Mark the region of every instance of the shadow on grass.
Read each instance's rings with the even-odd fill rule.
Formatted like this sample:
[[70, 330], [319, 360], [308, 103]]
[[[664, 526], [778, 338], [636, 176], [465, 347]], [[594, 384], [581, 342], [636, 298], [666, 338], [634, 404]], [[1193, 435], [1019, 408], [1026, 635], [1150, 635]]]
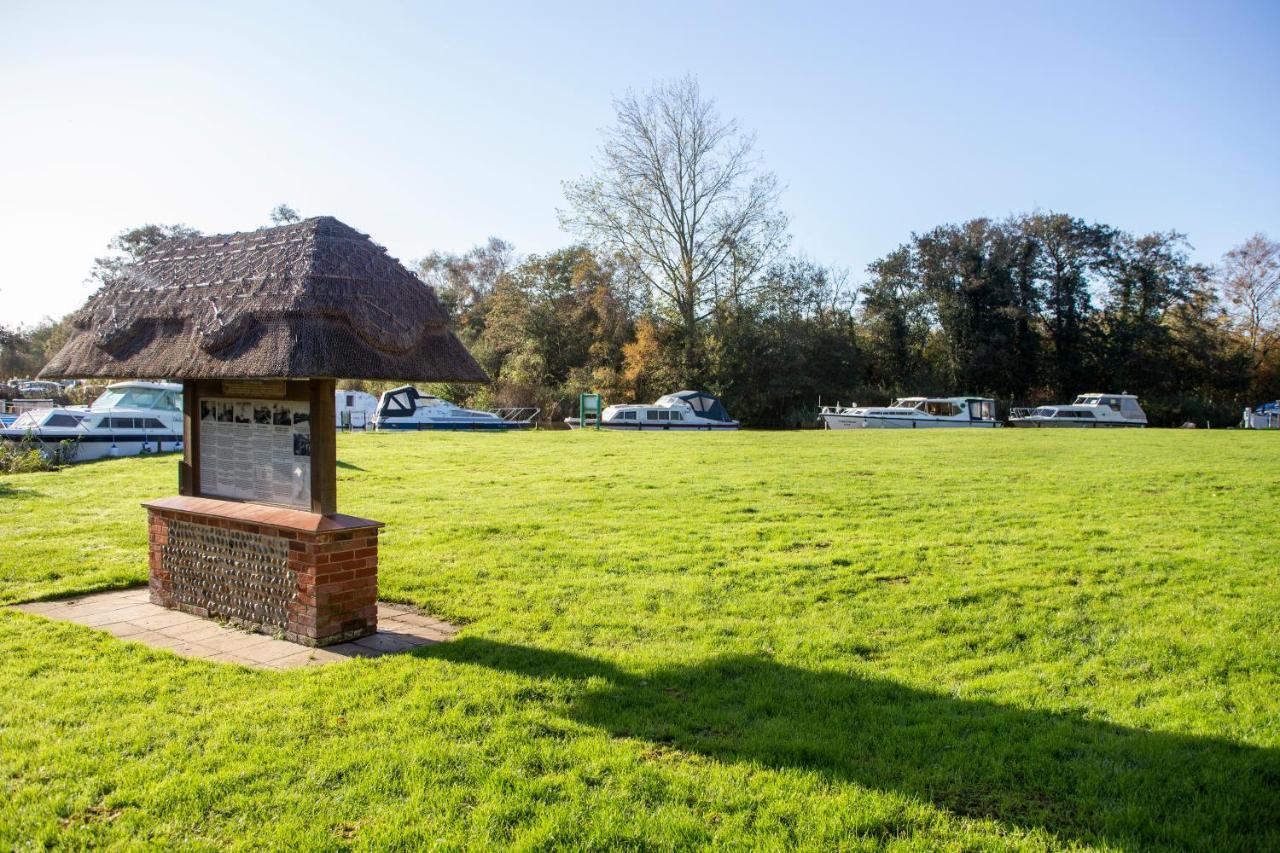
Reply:
[[535, 678], [601, 679], [585, 685], [567, 712], [572, 719], [624, 737], [639, 738], [719, 760], [812, 771], [872, 788], [903, 793], [964, 816], [993, 819], [1015, 827], [1042, 828], [1067, 840], [1125, 846], [1230, 849], [1280, 849], [1280, 750], [1243, 746], [1219, 739], [1132, 729], [1071, 714], [1032, 710], [929, 693], [890, 681], [794, 668], [761, 657], [725, 656], [695, 666], [667, 668], [639, 677], [592, 658], [468, 638], [418, 651], [421, 656], [483, 666]]
[[361, 467], [341, 460], [337, 460], [336, 465], [338, 468], [363, 472], [367, 469]]
[[26, 488], [20, 488], [4, 482], [0, 479], [0, 499], [7, 497], [28, 496], [35, 494], [33, 490]]

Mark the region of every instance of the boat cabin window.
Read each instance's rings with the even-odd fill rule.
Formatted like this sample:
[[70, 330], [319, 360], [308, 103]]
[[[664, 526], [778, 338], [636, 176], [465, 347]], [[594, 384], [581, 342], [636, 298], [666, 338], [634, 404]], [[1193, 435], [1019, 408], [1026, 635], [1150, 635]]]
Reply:
[[160, 420], [153, 418], [108, 417], [103, 419], [98, 423], [99, 428], [114, 429], [164, 429], [164, 425]]
[[355, 406], [355, 398], [353, 394], [345, 395], [345, 406], [350, 408]]
[[1121, 402], [1121, 413], [1126, 417], [1139, 419], [1143, 417], [1142, 411], [1136, 400], [1128, 398], [1124, 398]]
[[668, 421], [671, 413], [667, 411], [657, 412], [659, 421]]
[[924, 403], [922, 408], [925, 413], [935, 416], [954, 416], [961, 413], [961, 407], [957, 404], [950, 401], [936, 400], [929, 400]]
[[646, 420], [654, 421], [658, 420], [659, 412], [652, 410], [646, 410]]
[[626, 411], [621, 414], [622, 419], [627, 420], [633, 420], [633, 421], [637, 419], [637, 412], [633, 410], [629, 410], [631, 411]]
[[48, 417], [44, 424], [45, 426], [62, 427], [77, 427], [81, 419], [74, 416], [65, 414], [55, 414]]
[[670, 421], [682, 421], [683, 419], [682, 413], [674, 411], [670, 413]]
[[1113, 397], [1101, 397], [1101, 403], [1109, 407], [1114, 411], [1119, 412], [1121, 408], [1121, 403], [1119, 398]]
[[969, 403], [969, 409], [971, 418], [981, 420], [996, 420], [996, 415], [994, 401], [990, 400], [971, 400]]

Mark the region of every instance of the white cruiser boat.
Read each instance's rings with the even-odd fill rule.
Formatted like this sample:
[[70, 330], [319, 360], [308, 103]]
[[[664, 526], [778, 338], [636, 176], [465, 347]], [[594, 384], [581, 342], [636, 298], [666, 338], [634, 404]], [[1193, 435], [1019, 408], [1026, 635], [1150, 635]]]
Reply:
[[415, 387], [406, 385], [393, 389], [382, 394], [372, 421], [376, 430], [501, 430], [526, 429], [534, 426], [539, 410], [533, 407], [501, 409], [488, 411], [461, 408], [436, 396], [421, 394]]
[[19, 415], [12, 424], [0, 431], [0, 439], [15, 442], [29, 437], [40, 445], [43, 452], [49, 455], [59, 452], [61, 441], [73, 442], [69, 457], [76, 461], [181, 449], [183, 436], [182, 386], [178, 384], [137, 381], [113, 383], [89, 406], [54, 407], [29, 410]]
[[1072, 404], [1042, 406], [1034, 409], [1013, 409], [1008, 425], [1015, 427], [1062, 428], [1139, 428], [1148, 426], [1147, 417], [1134, 395], [1116, 394], [1087, 393], [1077, 397]]
[[820, 416], [828, 429], [895, 428], [991, 428], [1001, 426], [996, 417], [995, 399], [972, 397], [932, 398], [908, 397], [895, 400], [887, 407], [825, 406], [820, 411]]
[[[737, 430], [740, 424], [731, 418], [722, 403], [714, 396], [704, 392], [692, 391], [680, 391], [660, 397], [654, 404], [633, 404], [611, 405], [604, 409], [600, 417], [600, 427], [606, 429], [636, 431], [710, 431]], [[589, 417], [584, 425], [578, 417], [565, 418], [565, 423], [572, 429], [595, 427], [596, 420]]]

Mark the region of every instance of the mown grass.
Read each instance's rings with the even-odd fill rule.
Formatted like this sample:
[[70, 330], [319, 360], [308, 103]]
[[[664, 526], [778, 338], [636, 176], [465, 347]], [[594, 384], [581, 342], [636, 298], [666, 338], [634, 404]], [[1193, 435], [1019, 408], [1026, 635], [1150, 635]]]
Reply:
[[[81, 628], [8, 611], [0, 613], [0, 846], [152, 844], [216, 848], [683, 846], [950, 849], [1050, 847], [1252, 849], [1280, 848], [1280, 590], [1276, 559], [1280, 498], [1279, 436], [1233, 432], [744, 433], [733, 435], [358, 435], [339, 438], [341, 509], [387, 522], [380, 567], [383, 598], [413, 603], [465, 626], [458, 641], [402, 656], [278, 674], [190, 661]], [[176, 490], [174, 457], [110, 461], [0, 479], [0, 601], [10, 602], [143, 583], [146, 527], [139, 501]]]

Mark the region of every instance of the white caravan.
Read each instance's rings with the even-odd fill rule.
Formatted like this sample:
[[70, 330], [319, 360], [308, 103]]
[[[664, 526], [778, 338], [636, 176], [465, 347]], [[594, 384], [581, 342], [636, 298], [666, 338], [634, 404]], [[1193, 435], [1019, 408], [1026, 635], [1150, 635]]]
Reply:
[[828, 429], [894, 428], [899, 429], [934, 428], [991, 428], [1001, 426], [996, 417], [995, 399], [974, 397], [929, 398], [921, 397], [899, 398], [886, 407], [827, 406], [820, 409], [820, 416]]
[[1072, 404], [1042, 406], [1034, 409], [1014, 409], [1008, 424], [1014, 427], [1030, 428], [1139, 428], [1148, 426], [1147, 417], [1134, 395], [1118, 394], [1087, 393], [1078, 396]]
[[378, 400], [372, 394], [362, 391], [338, 389], [335, 394], [335, 413], [336, 427], [340, 429], [363, 430], [372, 426], [374, 416], [377, 410]]

